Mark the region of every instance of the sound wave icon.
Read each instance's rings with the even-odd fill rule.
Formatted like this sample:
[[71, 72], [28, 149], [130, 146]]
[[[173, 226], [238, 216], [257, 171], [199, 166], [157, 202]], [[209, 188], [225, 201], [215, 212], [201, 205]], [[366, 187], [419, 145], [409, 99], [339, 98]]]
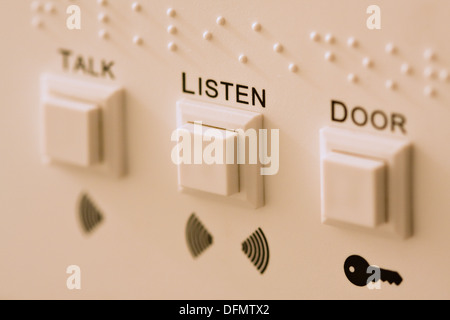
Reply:
[[207, 230], [196, 216], [194, 212], [190, 217], [187, 223], [186, 228], [186, 238], [188, 247], [193, 257], [196, 258], [204, 251], [213, 243], [213, 238], [211, 234]]
[[261, 228], [258, 228], [253, 234], [242, 243], [242, 250], [260, 272], [262, 275], [266, 271], [269, 261], [269, 247], [267, 239], [264, 233]]
[[79, 215], [82, 227], [86, 233], [92, 232], [95, 227], [103, 220], [102, 214], [96, 207], [86, 194], [84, 194], [81, 199], [79, 205]]

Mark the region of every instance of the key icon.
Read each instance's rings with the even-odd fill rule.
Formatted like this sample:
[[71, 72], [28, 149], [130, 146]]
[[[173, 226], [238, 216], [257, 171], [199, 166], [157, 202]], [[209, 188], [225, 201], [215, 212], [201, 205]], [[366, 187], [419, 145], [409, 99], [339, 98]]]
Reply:
[[[369, 264], [363, 257], [356, 255], [352, 255], [345, 260], [344, 266], [344, 270], [345, 274], [350, 282], [356, 286], [363, 287], [367, 285], [369, 277], [373, 275], [373, 273], [368, 272]], [[387, 282], [390, 284], [396, 284], [397, 286], [401, 284], [403, 280], [399, 273], [397, 272], [384, 269], [380, 269], [380, 278], [383, 282]]]

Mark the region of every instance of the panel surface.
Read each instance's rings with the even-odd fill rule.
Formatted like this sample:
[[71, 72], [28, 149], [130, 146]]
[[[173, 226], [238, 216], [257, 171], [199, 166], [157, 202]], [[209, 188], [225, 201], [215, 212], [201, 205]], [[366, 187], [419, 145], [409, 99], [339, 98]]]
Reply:
[[[133, 0], [107, 0], [103, 6], [92, 0], [53, 1], [1, 0], [0, 11], [1, 58], [0, 159], [0, 298], [38, 298], [261, 299], [340, 298], [384, 299], [399, 298], [450, 298], [450, 279], [444, 276], [450, 267], [450, 154], [448, 140], [450, 136], [450, 83], [444, 72], [450, 70], [450, 1], [374, 0], [381, 10], [381, 30], [371, 30], [366, 26], [368, 1], [355, 0], [335, 1], [202, 0], [140, 1], [141, 11], [132, 10]], [[413, 235], [407, 241], [322, 224], [320, 202], [320, 161], [319, 130], [327, 126], [409, 141], [412, 145], [412, 183]], [[176, 165], [171, 161], [172, 133], [177, 127], [176, 104], [182, 98], [262, 113], [265, 130], [279, 129], [279, 173], [264, 176], [265, 206], [255, 209], [216, 195], [179, 192]], [[119, 179], [81, 168], [43, 164], [41, 157], [40, 78], [45, 72], [124, 88], [127, 175]], [[369, 263], [399, 272], [404, 279], [399, 287], [383, 282], [380, 291], [352, 285], [344, 274], [344, 261], [353, 254], [362, 255]], [[242, 243], [260, 227], [265, 234], [271, 257], [262, 275], [245, 254]], [[214, 240], [195, 260], [186, 242], [186, 225], [193, 212]], [[87, 194], [97, 208], [83, 200], [83, 213], [101, 212], [103, 220], [90, 234], [84, 234], [79, 215], [81, 195]], [[81, 30], [68, 30], [66, 7], [75, 4], [81, 8]], [[81, 268], [81, 290], [68, 290], [66, 268], [74, 264]], [[209, 97], [205, 91], [207, 79], [217, 82], [218, 97]], [[343, 120], [343, 104], [348, 108], [346, 121], [332, 121], [332, 100], [337, 101], [334, 118]], [[235, 96], [238, 84], [249, 96]], [[234, 84], [227, 97], [223, 82]], [[265, 97], [264, 103], [253, 97], [253, 90]], [[369, 121], [363, 126], [364, 113], [356, 106], [365, 110]], [[226, 20], [222, 26], [216, 21], [221, 15]], [[170, 7], [176, 12], [172, 17], [166, 13]], [[199, 77], [204, 85], [200, 96]], [[104, 12], [107, 22], [98, 15]], [[316, 41], [310, 37], [316, 31]]]

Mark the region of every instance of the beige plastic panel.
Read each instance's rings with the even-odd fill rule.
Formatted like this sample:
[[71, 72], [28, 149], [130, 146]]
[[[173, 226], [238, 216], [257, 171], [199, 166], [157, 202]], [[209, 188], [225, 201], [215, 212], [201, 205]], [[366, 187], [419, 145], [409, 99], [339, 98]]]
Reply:
[[[255, 298], [362, 298], [373, 299], [408, 298], [450, 298], [450, 279], [444, 276], [450, 267], [450, 153], [448, 144], [450, 111], [450, 43], [448, 39], [450, 2], [439, 0], [376, 0], [381, 10], [381, 30], [369, 30], [366, 25], [369, 2], [357, 0], [210, 1], [206, 0], [141, 1], [141, 12], [131, 10], [132, 1], [108, 1], [105, 7], [92, 0], [37, 1], [41, 9], [31, 10], [32, 1], [2, 0], [0, 15], [1, 60], [0, 157], [0, 298]], [[348, 129], [389, 139], [405, 139], [412, 144], [411, 205], [414, 229], [411, 238], [404, 240], [322, 224], [320, 200], [320, 130], [325, 127]], [[176, 103], [183, 98], [258, 113], [264, 118], [263, 129], [279, 130], [279, 173], [264, 177], [265, 205], [255, 210], [213, 195], [196, 196], [178, 191], [177, 167], [170, 159], [174, 144], [170, 138], [177, 126]], [[125, 89], [126, 93], [125, 136], [128, 173], [122, 180], [80, 168], [42, 165], [40, 142], [40, 76], [48, 73]], [[399, 272], [404, 280], [400, 286], [383, 283], [380, 291], [352, 285], [344, 273], [344, 261], [354, 253], [365, 258], [369, 263]], [[199, 224], [190, 218], [193, 212], [206, 230], [200, 246], [206, 248], [195, 260], [186, 240], [185, 227]], [[267, 240], [271, 258], [257, 269], [244, 252], [255, 238]], [[66, 24], [68, 5], [79, 4], [82, 13], [81, 30], [68, 30]], [[73, 264], [81, 268], [81, 290], [68, 290], [66, 269]], [[100, 219], [101, 223], [86, 236], [80, 223], [79, 210], [83, 213], [86, 231]], [[217, 96], [207, 87], [208, 79], [217, 82]], [[332, 122], [331, 100], [342, 102], [336, 108]], [[43, 6], [50, 1], [55, 11], [47, 12]], [[99, 21], [98, 14], [106, 13], [108, 22]], [[222, 26], [215, 21], [220, 15], [226, 20]], [[166, 15], [170, 7], [176, 11], [173, 17]]]

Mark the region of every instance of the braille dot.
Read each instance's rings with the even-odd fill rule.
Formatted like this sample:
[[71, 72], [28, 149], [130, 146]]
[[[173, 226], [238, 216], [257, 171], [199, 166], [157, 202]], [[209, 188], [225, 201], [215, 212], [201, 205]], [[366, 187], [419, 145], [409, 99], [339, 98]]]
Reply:
[[140, 3], [136, 2], [134, 2], [131, 7], [133, 11], [137, 12], [141, 11], [142, 7]]
[[42, 11], [42, 3], [41, 5], [40, 1], [33, 1], [30, 6], [30, 9], [35, 12]]
[[205, 31], [203, 34], [203, 39], [209, 41], [213, 38], [211, 37], [213, 37], [211, 32], [209, 31]]
[[357, 41], [354, 37], [350, 37], [349, 39], [348, 37], [347, 44], [349, 47], [353, 47], [354, 48], [358, 46], [358, 42]]
[[333, 53], [329, 51], [327, 51], [324, 56], [325, 60], [330, 61], [330, 62], [335, 60], [335, 56], [334, 53]]
[[440, 80], [445, 81], [445, 82], [449, 80], [450, 76], [448, 71], [446, 70], [441, 70], [439, 74], [439, 76]]
[[54, 4], [50, 2], [47, 2], [44, 7], [45, 12], [50, 13], [55, 13], [56, 10]]
[[395, 82], [392, 80], [387, 80], [385, 83], [385, 87], [390, 90], [395, 90], [397, 86]]
[[351, 73], [349, 75], [348, 73], [347, 80], [348, 82], [352, 83], [356, 83], [358, 81], [358, 77], [355, 74]]
[[141, 45], [143, 44], [143, 40], [140, 36], [136, 35], [133, 38], [133, 43], [137, 45]]
[[254, 23], [253, 23], [252, 27], [253, 31], [257, 32], [261, 31], [262, 27], [260, 23], [256, 22]]
[[400, 68], [401, 73], [406, 75], [411, 74], [412, 70], [411, 66], [407, 63], [403, 63]]
[[105, 0], [97, 0], [97, 2], [98, 4], [103, 6], [107, 5], [107, 1]]
[[108, 16], [104, 13], [99, 13], [98, 16], [98, 21], [103, 23], [107, 23], [109, 20]]
[[436, 95], [436, 93], [435, 89], [431, 86], [426, 86], [424, 89], [424, 95], [428, 97], [432, 97]]
[[291, 63], [288, 68], [290, 72], [294, 73], [298, 72], [298, 66], [295, 64]]
[[396, 53], [397, 49], [395, 45], [392, 43], [388, 43], [385, 47], [386, 54], [387, 53], [392, 54]]
[[166, 15], [170, 17], [174, 17], [176, 16], [176, 12], [173, 8], [169, 8], [166, 13], [168, 14]]
[[216, 19], [216, 22], [217, 24], [222, 26], [225, 25], [226, 21], [224, 17], [220, 16]]
[[434, 69], [432, 67], [428, 67], [424, 69], [424, 76], [429, 79], [434, 79], [436, 77], [436, 73]]
[[373, 62], [371, 58], [367, 57], [363, 58], [362, 62], [363, 66], [367, 68], [371, 68], [373, 66]]
[[108, 39], [109, 37], [109, 33], [105, 30], [103, 29], [98, 32], [98, 36], [102, 39]]
[[170, 25], [167, 30], [168, 33], [171, 34], [175, 34], [179, 31], [177, 29], [174, 25]]
[[278, 53], [281, 53], [282, 52], [284, 48], [283, 47], [280, 43], [275, 43], [273, 47], [273, 50]]
[[32, 19], [31, 24], [34, 28], [41, 28], [43, 27], [43, 23], [41, 19], [38, 17], [36, 17]]
[[314, 31], [310, 33], [310, 38], [312, 41], [316, 41], [316, 42], [320, 40], [320, 35], [315, 31]]
[[335, 41], [335, 37], [331, 34], [327, 34], [325, 37], [325, 42], [331, 44], [333, 44]]
[[246, 64], [248, 61], [248, 60], [247, 56], [242, 54], [243, 55], [240, 55], [238, 59], [240, 63]]
[[424, 59], [428, 61], [430, 61], [435, 60], [436, 56], [436, 55], [433, 49], [428, 49], [424, 51]]
[[170, 42], [168, 45], [168, 49], [171, 51], [175, 51], [179, 48], [177, 46], [174, 42]]

